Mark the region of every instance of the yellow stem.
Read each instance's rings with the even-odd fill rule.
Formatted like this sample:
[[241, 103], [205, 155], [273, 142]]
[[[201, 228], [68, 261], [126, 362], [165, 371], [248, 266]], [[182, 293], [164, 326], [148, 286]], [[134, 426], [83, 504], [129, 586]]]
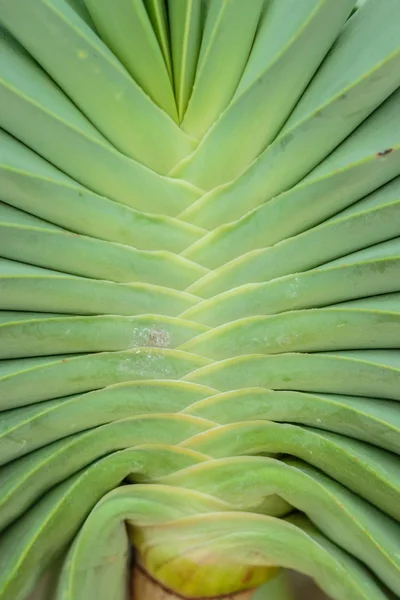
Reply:
[[251, 600], [255, 592], [251, 590], [228, 595], [203, 598], [187, 598], [177, 594], [161, 585], [148, 575], [142, 567], [135, 566], [133, 573], [133, 584], [132, 588], [133, 592], [132, 600]]

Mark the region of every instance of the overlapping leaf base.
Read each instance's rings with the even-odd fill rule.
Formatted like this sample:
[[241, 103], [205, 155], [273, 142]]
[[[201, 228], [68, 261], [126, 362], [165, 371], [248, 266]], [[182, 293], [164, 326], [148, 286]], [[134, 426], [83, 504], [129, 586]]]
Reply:
[[281, 566], [308, 573], [333, 600], [382, 600], [400, 596], [400, 207], [400, 1], [368, 0], [353, 14], [355, 0], [85, 0], [0, 0], [0, 322], [0, 481], [0, 600], [26, 600], [45, 570], [51, 569], [55, 581], [44, 600], [126, 600], [130, 595], [131, 541], [135, 541], [138, 560], [161, 585], [182, 597], [206, 597], [252, 591]]

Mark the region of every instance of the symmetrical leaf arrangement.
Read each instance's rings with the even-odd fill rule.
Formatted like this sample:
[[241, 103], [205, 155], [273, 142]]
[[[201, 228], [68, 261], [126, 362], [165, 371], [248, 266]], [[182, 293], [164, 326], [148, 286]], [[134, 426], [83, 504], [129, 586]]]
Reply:
[[[136, 542], [140, 561], [164, 585], [187, 597], [216, 595], [256, 587], [277, 564], [310, 574], [333, 600], [381, 600], [400, 596], [400, 327], [400, 0], [367, 0], [358, 11], [351, 0], [27, 0], [0, 0], [0, 321], [0, 461], [0, 600], [25, 600], [48, 567], [57, 577], [45, 600], [126, 600], [130, 539]], [[219, 569], [230, 573], [218, 583], [212, 573]]]

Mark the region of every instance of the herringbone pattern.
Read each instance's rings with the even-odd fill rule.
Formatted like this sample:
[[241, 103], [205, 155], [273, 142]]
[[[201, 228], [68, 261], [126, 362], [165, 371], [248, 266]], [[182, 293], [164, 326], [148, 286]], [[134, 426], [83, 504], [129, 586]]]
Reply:
[[[220, 593], [257, 586], [273, 564], [306, 572], [335, 600], [382, 600], [388, 597], [376, 579], [400, 596], [399, 496], [400, 272], [400, 41], [398, 0], [371, 1], [347, 22], [354, 1], [346, 0], [265, 3], [213, 2], [205, 22], [200, 0], [169, 2], [171, 53], [161, 2], [87, 2], [88, 11], [76, 0], [0, 0], [1, 37], [0, 100], [0, 252], [1, 256], [0, 403], [2, 411], [0, 525], [0, 600], [24, 599], [52, 558], [69, 548], [54, 596], [57, 600], [125, 599], [128, 544], [124, 521], [151, 571], [171, 586], [183, 557], [198, 564], [210, 553], [234, 570]], [[193, 581], [178, 581], [181, 593], [194, 595]], [[203, 595], [212, 595], [212, 581], [205, 573]], [[373, 52], [365, 52], [372, 34], [377, 39]]]

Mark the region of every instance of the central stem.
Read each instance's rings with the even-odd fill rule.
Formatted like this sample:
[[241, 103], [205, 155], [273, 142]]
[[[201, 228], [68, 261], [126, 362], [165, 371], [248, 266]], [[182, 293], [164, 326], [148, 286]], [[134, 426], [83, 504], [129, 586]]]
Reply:
[[[133, 572], [133, 595], [132, 600], [195, 600], [197, 599], [190, 599], [179, 595], [161, 585], [152, 578], [143, 568], [136, 566]], [[231, 594], [222, 596], [217, 596], [198, 599], [197, 600], [251, 600], [255, 590], [244, 591], [235, 594]]]

